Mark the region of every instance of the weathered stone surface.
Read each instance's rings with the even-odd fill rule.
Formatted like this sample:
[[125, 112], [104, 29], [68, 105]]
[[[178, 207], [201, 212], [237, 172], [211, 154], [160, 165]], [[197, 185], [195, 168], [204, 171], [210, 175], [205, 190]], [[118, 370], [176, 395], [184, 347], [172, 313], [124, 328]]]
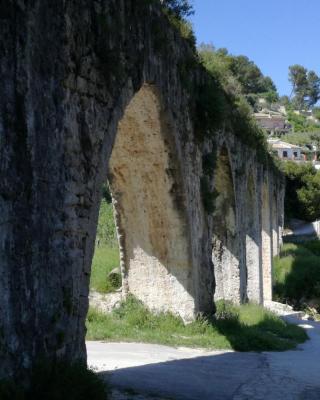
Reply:
[[[278, 231], [282, 221], [282, 181], [274, 177], [270, 165], [260, 163], [256, 152], [245, 145], [228, 129], [220, 129], [215, 138], [199, 139], [196, 134], [197, 108], [187, 86], [205, 83], [207, 76], [200, 66], [189, 72], [187, 66], [195, 59], [189, 45], [170, 24], [157, 5], [153, 6], [142, 0], [127, 0], [11, 1], [0, 4], [0, 199], [0, 377], [16, 374], [29, 367], [39, 357], [63, 357], [74, 360], [87, 358], [84, 340], [91, 263], [94, 245], [102, 182], [111, 176], [120, 244], [124, 294], [132, 292], [154, 310], [171, 311], [190, 321], [199, 312], [212, 312], [215, 283], [214, 268], [217, 263], [217, 293], [238, 302], [248, 299], [263, 301], [262, 288], [269, 287], [273, 236], [270, 230]], [[222, 154], [222, 181], [212, 172], [211, 190], [216, 185], [219, 193], [216, 209], [227, 214], [209, 213], [203, 206], [201, 188], [203, 153]], [[246, 199], [248, 185], [252, 186], [250, 200]], [[217, 262], [217, 246], [223, 262]], [[273, 221], [271, 226], [272, 207], [276, 207]]]
[[283, 219], [284, 186], [282, 177], [274, 172], [260, 162], [256, 151], [244, 145], [232, 135], [228, 135], [224, 133], [216, 136], [215, 147], [217, 161], [213, 181], [216, 196], [213, 214], [209, 216], [210, 235], [213, 239], [212, 259], [214, 267], [216, 283], [215, 300], [226, 299], [238, 303], [244, 302], [248, 300], [262, 304], [264, 300], [270, 300], [272, 296], [272, 259], [280, 245], [282, 233]]
[[[119, 126], [109, 165], [109, 180], [117, 216], [117, 224], [122, 256], [123, 284], [124, 295], [131, 293], [148, 305], [154, 311], [170, 311], [181, 316], [186, 321], [194, 320], [196, 309], [194, 301], [196, 296], [191, 278], [194, 270], [191, 255], [192, 249], [188, 229], [188, 218], [180, 198], [178, 205], [175, 196], [182, 196], [182, 188], [173, 188], [182, 181], [179, 159], [174, 158], [177, 153], [172, 140], [173, 135], [172, 128], [166, 120], [160, 101], [160, 96], [154, 85], [144, 85], [129, 104]], [[172, 192], [179, 190], [181, 194]]]
[[122, 299], [123, 301], [122, 293], [119, 291], [113, 293], [103, 294], [99, 293], [95, 291], [90, 291], [89, 300], [90, 307], [92, 307], [104, 313], [111, 313], [112, 311], [120, 306]]

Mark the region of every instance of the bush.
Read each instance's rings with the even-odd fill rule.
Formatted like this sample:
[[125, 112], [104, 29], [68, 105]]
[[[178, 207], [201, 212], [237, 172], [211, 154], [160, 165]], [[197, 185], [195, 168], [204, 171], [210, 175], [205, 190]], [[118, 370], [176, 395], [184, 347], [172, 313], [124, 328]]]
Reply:
[[[279, 256], [275, 258], [274, 267], [274, 292], [276, 299], [293, 305], [299, 308], [304, 303], [310, 300], [320, 298], [320, 241], [313, 241], [302, 244], [285, 244]], [[320, 308], [320, 300], [319, 305]]]
[[283, 163], [283, 168], [286, 178], [286, 191], [285, 212], [286, 218], [296, 218], [308, 221], [313, 221], [320, 218], [320, 172], [317, 172], [311, 164], [297, 164], [291, 161]]
[[303, 245], [303, 246], [314, 254], [320, 257], [320, 240], [312, 240], [314, 241], [305, 242]]
[[107, 400], [107, 391], [105, 383], [93, 372], [89, 370], [84, 366], [80, 364], [71, 364], [60, 361], [54, 363], [44, 362], [39, 363], [32, 371], [30, 375], [30, 385], [27, 389], [19, 388], [11, 382], [4, 382], [0, 383], [0, 400], [88, 400]]
[[190, 4], [189, 0], [163, 0], [162, 4], [164, 6], [178, 17], [182, 19], [191, 15], [195, 13], [194, 12], [192, 5]]

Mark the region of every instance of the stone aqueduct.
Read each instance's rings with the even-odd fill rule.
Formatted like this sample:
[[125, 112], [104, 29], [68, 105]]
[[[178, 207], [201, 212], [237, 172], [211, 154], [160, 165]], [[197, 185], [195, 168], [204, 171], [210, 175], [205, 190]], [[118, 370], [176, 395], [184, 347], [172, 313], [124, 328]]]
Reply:
[[[212, 135], [198, 141], [194, 121], [197, 115], [189, 109], [193, 100], [180, 69], [193, 57], [193, 51], [163, 15], [159, 7], [142, 0], [58, 0], [8, 1], [0, 6], [1, 91], [0, 106], [0, 378], [29, 367], [40, 356], [85, 359], [85, 320], [88, 307], [88, 291], [102, 183], [108, 178], [112, 189], [121, 255], [124, 293], [133, 293], [152, 309], [171, 311], [190, 321], [199, 313], [213, 312], [214, 299], [225, 298], [237, 302], [270, 300], [272, 293], [272, 257], [278, 252], [283, 220], [283, 180], [270, 162], [261, 162], [258, 151], [245, 143], [225, 124]], [[213, 161], [208, 180], [214, 194], [212, 209], [206, 209], [202, 182], [207, 154]], [[187, 77], [197, 86], [209, 79], [202, 67], [196, 67]]]

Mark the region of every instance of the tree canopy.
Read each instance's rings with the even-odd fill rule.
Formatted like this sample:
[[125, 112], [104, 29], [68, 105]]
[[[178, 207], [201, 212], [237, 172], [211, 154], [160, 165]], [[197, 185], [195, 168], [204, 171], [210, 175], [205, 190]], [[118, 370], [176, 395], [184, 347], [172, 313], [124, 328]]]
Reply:
[[283, 166], [286, 177], [286, 187], [285, 210], [285, 214], [287, 218], [296, 218], [308, 221], [313, 221], [320, 218], [320, 172], [317, 172], [311, 164], [297, 164], [288, 160]]
[[279, 98], [276, 87], [271, 78], [263, 75], [263, 74], [257, 65], [247, 57], [243, 55], [235, 56], [229, 53], [227, 49], [223, 48], [217, 49], [212, 45], [208, 44], [201, 44], [198, 49], [199, 55], [206, 68], [218, 77], [223, 82], [225, 90], [244, 95], [247, 99], [248, 103], [253, 106], [256, 102], [258, 97], [263, 97], [270, 103], [276, 102]]
[[162, 4], [170, 10], [177, 16], [180, 18], [185, 18], [193, 14], [194, 14], [194, 10], [192, 5], [191, 5], [189, 0], [161, 0]]
[[304, 67], [300, 65], [296, 64], [289, 67], [289, 80], [292, 85], [293, 102], [294, 106], [300, 110], [305, 108], [309, 108], [314, 106], [320, 99], [320, 79], [318, 75], [313, 71], [309, 71]]

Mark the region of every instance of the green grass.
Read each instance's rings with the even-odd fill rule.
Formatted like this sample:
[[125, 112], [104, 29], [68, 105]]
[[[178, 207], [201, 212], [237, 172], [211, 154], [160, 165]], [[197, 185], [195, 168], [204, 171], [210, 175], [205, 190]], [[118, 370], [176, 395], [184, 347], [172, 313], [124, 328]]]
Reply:
[[[108, 293], [113, 292], [121, 286], [121, 283], [109, 280], [108, 274], [115, 268], [119, 267], [120, 263], [119, 254], [119, 249], [113, 212], [113, 207], [110, 201], [110, 195], [107, 191], [108, 202], [105, 197], [102, 200], [99, 212], [99, 215], [97, 231], [97, 242], [99, 241], [100, 245], [96, 246], [92, 263], [91, 277], [90, 284], [90, 289], [103, 293]], [[103, 190], [108, 191], [108, 187], [106, 186]]]
[[115, 291], [118, 288], [108, 279], [108, 275], [111, 270], [119, 266], [120, 262], [119, 257], [119, 249], [116, 247], [108, 247], [105, 243], [99, 246], [96, 246], [92, 264], [91, 278], [90, 283], [90, 289], [95, 290], [101, 293], [107, 293]]
[[89, 310], [87, 321], [87, 340], [130, 341], [162, 344], [176, 346], [199, 347], [211, 349], [232, 349], [240, 351], [259, 351], [276, 350], [280, 351], [295, 348], [297, 344], [305, 341], [308, 337], [302, 328], [288, 324], [270, 312], [257, 305], [251, 304], [240, 306], [234, 306], [228, 303], [218, 302], [217, 311], [215, 318], [209, 319], [200, 319], [186, 326], [180, 318], [167, 313], [157, 314], [152, 313], [133, 297], [129, 297], [118, 309], [109, 314], [103, 314], [93, 309]]
[[[120, 340], [156, 343], [177, 346], [202, 347], [212, 349], [233, 349], [241, 351], [286, 350], [295, 347], [297, 343], [303, 342], [306, 338], [304, 331], [298, 327], [287, 324], [273, 314], [256, 305], [251, 304], [237, 307], [227, 303], [218, 303], [216, 317], [209, 319], [199, 319], [195, 322], [185, 326], [181, 319], [170, 314], [162, 314], [154, 315], [133, 297], [129, 297], [127, 301], [121, 307], [110, 314], [103, 314], [90, 308], [87, 321], [87, 339], [116, 341]], [[90, 288], [101, 293], [113, 292], [117, 287], [108, 279], [108, 275], [111, 270], [119, 266], [119, 252], [116, 241], [114, 221], [112, 211], [112, 205], [103, 200], [100, 211], [98, 230], [98, 235], [101, 245], [96, 247], [93, 261]], [[297, 250], [288, 247], [286, 257], [293, 257], [292, 251]], [[305, 256], [306, 249], [298, 249]], [[286, 270], [280, 272], [285, 275]]]
[[116, 231], [116, 227], [114, 218], [114, 214], [113, 205], [104, 198], [103, 198], [100, 206], [98, 223], [97, 230], [97, 238], [102, 242], [110, 247], [117, 247], [118, 243]]
[[301, 244], [286, 243], [283, 247], [279, 256], [274, 259], [274, 293], [276, 299], [290, 304], [297, 305], [312, 299], [319, 298], [319, 308], [320, 306], [320, 241], [312, 241]]

